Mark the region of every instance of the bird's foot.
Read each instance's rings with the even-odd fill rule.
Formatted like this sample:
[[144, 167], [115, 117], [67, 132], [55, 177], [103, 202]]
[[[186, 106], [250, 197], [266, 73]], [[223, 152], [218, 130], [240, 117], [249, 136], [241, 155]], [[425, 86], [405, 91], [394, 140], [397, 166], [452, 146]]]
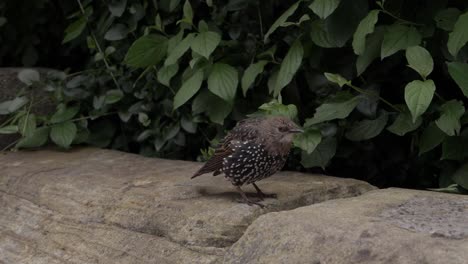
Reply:
[[261, 208], [265, 208], [265, 205], [264, 205], [258, 201], [255, 201], [251, 199], [246, 199], [242, 198], [242, 199], [237, 200], [237, 202], [242, 203], [248, 204], [250, 206], [256, 205], [260, 207]]

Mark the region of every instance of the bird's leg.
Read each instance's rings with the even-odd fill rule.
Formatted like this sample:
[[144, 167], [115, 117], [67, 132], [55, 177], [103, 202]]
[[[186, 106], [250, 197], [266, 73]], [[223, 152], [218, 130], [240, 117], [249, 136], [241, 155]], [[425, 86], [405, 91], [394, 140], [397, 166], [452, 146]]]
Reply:
[[252, 184], [256, 190], [259, 197], [263, 200], [265, 198], [277, 198], [277, 195], [273, 193], [274, 194], [267, 194], [263, 193], [259, 187], [254, 183], [252, 183]]
[[242, 197], [242, 198], [244, 201], [246, 203], [251, 206], [251, 205], [255, 204], [261, 207], [262, 208], [266, 207], [262, 204], [258, 202], [251, 201], [242, 190], [240, 187], [241, 186], [235, 186], [236, 190], [239, 192]]

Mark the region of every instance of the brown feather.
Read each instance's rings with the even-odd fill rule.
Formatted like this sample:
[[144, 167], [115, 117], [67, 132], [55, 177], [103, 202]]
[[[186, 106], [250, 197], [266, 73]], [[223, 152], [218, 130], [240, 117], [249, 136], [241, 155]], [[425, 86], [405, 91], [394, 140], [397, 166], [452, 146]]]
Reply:
[[190, 178], [194, 178], [203, 174], [213, 172], [213, 176], [220, 174], [223, 166], [223, 160], [234, 152], [231, 145], [232, 141], [244, 141], [254, 139], [257, 135], [257, 131], [254, 126], [261, 120], [257, 118], [253, 118], [239, 121], [235, 127], [223, 139], [215, 150], [213, 156]]

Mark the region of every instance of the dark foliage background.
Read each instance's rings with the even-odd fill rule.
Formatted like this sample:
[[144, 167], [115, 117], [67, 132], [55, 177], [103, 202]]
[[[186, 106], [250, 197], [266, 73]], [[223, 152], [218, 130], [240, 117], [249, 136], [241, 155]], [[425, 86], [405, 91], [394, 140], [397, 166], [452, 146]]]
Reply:
[[[220, 1], [140, 0], [96, 1], [8, 0], [0, 4], [0, 62], [1, 66], [46, 66], [64, 70], [43, 76], [32, 70], [20, 72], [19, 78], [26, 86], [16, 99], [0, 104], [0, 113], [11, 118], [0, 127], [0, 133], [19, 133], [23, 136], [15, 148], [39, 147], [50, 141], [64, 148], [84, 143], [138, 153], [148, 156], [195, 160], [208, 159], [214, 145], [236, 121], [250, 114], [288, 114], [307, 129], [295, 142], [296, 148], [288, 163], [288, 169], [318, 172], [365, 180], [382, 187], [438, 188], [442, 191], [464, 193], [468, 187], [468, 115], [465, 108], [468, 101], [468, 3], [464, 1], [429, 0], [411, 1], [396, 0], [378, 1], [355, 0], [272, 1], [232, 0]], [[31, 112], [30, 107], [42, 99], [33, 97], [33, 89], [47, 89], [57, 104], [57, 112], [46, 117]]]

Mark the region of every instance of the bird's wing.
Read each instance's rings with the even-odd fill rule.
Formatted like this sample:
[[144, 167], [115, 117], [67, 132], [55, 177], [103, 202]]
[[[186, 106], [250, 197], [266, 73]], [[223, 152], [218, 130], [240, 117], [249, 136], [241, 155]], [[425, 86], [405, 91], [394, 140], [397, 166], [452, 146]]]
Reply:
[[223, 165], [223, 160], [234, 152], [233, 145], [234, 142], [242, 142], [253, 139], [257, 135], [256, 129], [249, 127], [250, 122], [240, 122], [231, 132], [227, 134], [225, 138], [220, 142], [213, 155], [204, 165], [204, 166], [197, 171], [191, 178], [194, 178], [203, 174], [211, 172], [215, 173], [212, 175], [219, 175]]

